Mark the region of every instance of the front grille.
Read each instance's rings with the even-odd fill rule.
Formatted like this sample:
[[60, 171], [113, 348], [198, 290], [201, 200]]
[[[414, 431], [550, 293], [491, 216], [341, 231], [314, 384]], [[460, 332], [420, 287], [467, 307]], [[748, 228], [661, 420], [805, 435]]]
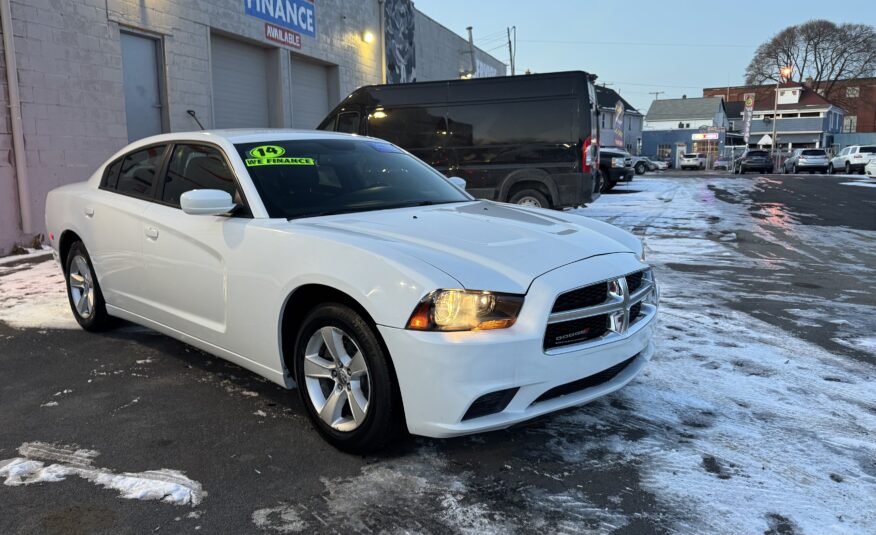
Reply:
[[463, 421], [488, 415], [498, 413], [504, 410], [516, 394], [519, 389], [515, 387], [486, 394], [478, 398], [468, 409], [462, 419]]
[[635, 360], [638, 355], [634, 356], [616, 365], [592, 375], [578, 380], [555, 387], [547, 391], [537, 398], [533, 403], [537, 403], [553, 399], [570, 394], [576, 393], [605, 383], [613, 379], [631, 364]]
[[629, 292], [632, 293], [639, 289], [642, 284], [644, 274], [643, 270], [626, 276], [627, 284]]
[[608, 330], [608, 318], [605, 314], [586, 318], [567, 321], [559, 323], [548, 324], [545, 334], [543, 347], [547, 350], [553, 348], [594, 339], [603, 336]]
[[641, 310], [641, 302], [634, 304], [630, 309], [629, 322], [632, 323], [637, 319], [640, 314]]
[[561, 312], [583, 308], [600, 304], [606, 301], [608, 294], [608, 282], [602, 282], [567, 292], [560, 295], [556, 300], [552, 309], [551, 313]]

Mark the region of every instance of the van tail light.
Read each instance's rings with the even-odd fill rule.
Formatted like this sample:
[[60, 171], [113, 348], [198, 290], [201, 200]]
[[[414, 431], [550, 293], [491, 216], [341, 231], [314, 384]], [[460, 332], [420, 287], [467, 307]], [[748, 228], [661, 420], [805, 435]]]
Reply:
[[599, 161], [598, 153], [595, 149], [592, 136], [588, 136], [584, 141], [582, 149], [582, 172], [587, 173], [591, 172], [594, 167], [598, 167]]

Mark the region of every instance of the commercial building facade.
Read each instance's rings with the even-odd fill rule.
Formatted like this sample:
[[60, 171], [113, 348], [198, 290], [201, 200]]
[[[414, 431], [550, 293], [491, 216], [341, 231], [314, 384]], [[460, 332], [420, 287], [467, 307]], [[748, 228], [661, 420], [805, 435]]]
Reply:
[[741, 137], [729, 130], [729, 124], [722, 97], [688, 98], [684, 97], [679, 99], [662, 99], [653, 101], [645, 117], [642, 139], [642, 154], [670, 160], [677, 167], [682, 154], [691, 152], [706, 154], [708, 166], [724, 151], [725, 147], [736, 144]]
[[130, 141], [157, 133], [211, 128], [252, 127], [313, 128], [339, 100], [363, 84], [458, 78], [462, 73], [474, 76], [505, 75], [505, 65], [415, 9], [409, 0], [320, 1], [296, 0], [81, 0], [66, 2], [47, 0], [3, 0], [12, 16], [4, 20], [3, 53], [0, 63], [0, 152], [0, 254], [42, 232], [45, 193], [59, 185], [84, 180], [110, 155]]

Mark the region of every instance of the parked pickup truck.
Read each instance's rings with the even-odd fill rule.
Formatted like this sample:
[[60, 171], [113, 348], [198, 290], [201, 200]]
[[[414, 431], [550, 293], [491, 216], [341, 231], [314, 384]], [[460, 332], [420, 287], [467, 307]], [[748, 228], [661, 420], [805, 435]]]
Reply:
[[631, 182], [635, 173], [632, 164], [633, 158], [629, 153], [620, 148], [601, 147], [599, 153], [599, 169], [603, 177], [602, 186], [602, 192], [607, 192], [614, 188], [618, 182]]

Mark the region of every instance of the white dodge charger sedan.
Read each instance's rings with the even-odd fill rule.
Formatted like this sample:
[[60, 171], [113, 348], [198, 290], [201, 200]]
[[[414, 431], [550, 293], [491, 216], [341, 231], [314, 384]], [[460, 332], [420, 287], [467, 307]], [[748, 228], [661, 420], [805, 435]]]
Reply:
[[464, 191], [464, 180], [447, 178], [398, 147], [377, 139], [333, 133], [274, 130], [230, 130], [160, 135], [135, 142], [111, 157], [88, 181], [57, 188], [47, 195], [46, 223], [51, 244], [65, 273], [72, 312], [82, 327], [93, 332], [107, 327], [111, 315], [142, 324], [244, 367], [288, 389], [297, 385], [303, 403], [318, 432], [339, 449], [361, 452], [381, 448], [406, 426], [409, 432], [436, 438], [498, 429], [607, 394], [630, 382], [652, 356], [658, 289], [638, 238], [616, 227], [573, 214], [474, 199]]

